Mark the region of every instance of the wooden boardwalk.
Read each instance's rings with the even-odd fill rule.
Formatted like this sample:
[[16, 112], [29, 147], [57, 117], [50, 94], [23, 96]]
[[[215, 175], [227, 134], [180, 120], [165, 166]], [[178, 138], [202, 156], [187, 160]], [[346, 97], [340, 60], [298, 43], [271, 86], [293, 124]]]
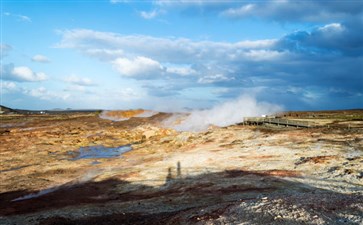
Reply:
[[273, 124], [279, 126], [283, 126], [290, 127], [288, 126], [297, 127], [309, 128], [314, 126], [310, 123], [306, 121], [291, 120], [278, 118], [274, 118], [256, 117], [245, 117], [244, 120], [243, 124], [250, 125], [256, 125]]

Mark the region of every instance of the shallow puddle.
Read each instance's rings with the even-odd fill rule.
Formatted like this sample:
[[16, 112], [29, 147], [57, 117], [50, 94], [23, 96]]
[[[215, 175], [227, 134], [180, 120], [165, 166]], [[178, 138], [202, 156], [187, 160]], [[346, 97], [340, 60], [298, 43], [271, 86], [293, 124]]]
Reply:
[[75, 156], [71, 160], [87, 159], [100, 158], [114, 158], [119, 156], [126, 152], [130, 151], [132, 149], [131, 145], [127, 145], [116, 147], [107, 147], [100, 145], [99, 146], [95, 146], [81, 147], [78, 151], [70, 152], [68, 153]]

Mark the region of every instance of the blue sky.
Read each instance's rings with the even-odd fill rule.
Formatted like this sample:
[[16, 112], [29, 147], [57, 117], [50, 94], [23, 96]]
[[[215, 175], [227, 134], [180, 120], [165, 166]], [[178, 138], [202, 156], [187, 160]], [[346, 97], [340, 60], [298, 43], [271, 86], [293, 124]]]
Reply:
[[86, 109], [94, 108], [113, 109], [145, 108], [159, 110], [179, 110], [185, 108], [204, 108], [235, 99], [242, 95], [249, 95], [259, 100], [279, 105], [288, 110], [307, 110], [363, 108], [363, 2], [359, 0], [337, 1], [290, 0], [270, 1], [209, 1], [205, 0], [145, 1], [120, 0], [66, 1], [39, 0], [35, 1], [2, 0], [1, 8], [1, 104], [15, 108], [40, 109], [65, 108]]

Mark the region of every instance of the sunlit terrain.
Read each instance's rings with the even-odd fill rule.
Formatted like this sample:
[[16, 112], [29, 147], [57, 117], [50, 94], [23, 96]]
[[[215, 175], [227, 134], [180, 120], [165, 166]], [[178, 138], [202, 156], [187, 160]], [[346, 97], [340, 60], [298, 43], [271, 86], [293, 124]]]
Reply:
[[[51, 114], [9, 114], [1, 115], [0, 177], [2, 181], [0, 187], [0, 224], [196, 224], [237, 223], [260, 224], [303, 224], [359, 224], [362, 220], [363, 166], [363, 111], [290, 112], [280, 113], [279, 117], [291, 120], [309, 121], [315, 125], [309, 128], [290, 127], [267, 124], [257, 126], [237, 124], [224, 127], [212, 126], [198, 132], [190, 131], [177, 131], [164, 124], [175, 116], [170, 113], [154, 113], [147, 117], [137, 117], [140, 111], [131, 111], [108, 113], [113, 119], [104, 119], [101, 112], [67, 112]], [[184, 114], [184, 122], [191, 115]], [[116, 117], [125, 118], [120, 121]]]
[[0, 0], [0, 225], [176, 225], [213, 225], [217, 224], [238, 225], [342, 225], [363, 225], [363, 0], [80, 0]]

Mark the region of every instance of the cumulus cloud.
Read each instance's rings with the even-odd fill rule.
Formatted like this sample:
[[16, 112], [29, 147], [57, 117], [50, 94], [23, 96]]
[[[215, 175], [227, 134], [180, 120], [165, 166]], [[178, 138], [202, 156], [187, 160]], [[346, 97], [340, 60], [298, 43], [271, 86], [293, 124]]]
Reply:
[[[227, 55], [244, 56], [240, 53], [252, 49], [262, 49], [274, 46], [276, 40], [269, 39], [265, 40], [245, 40], [234, 43], [223, 42], [201, 41], [196, 42], [185, 38], [162, 38], [140, 35], [122, 35], [114, 33], [102, 32], [80, 29], [61, 31], [62, 40], [55, 46], [59, 48], [68, 48], [75, 49], [85, 54], [94, 51], [93, 57], [96, 57], [97, 52], [93, 49], [103, 49], [102, 55], [108, 53], [104, 50], [118, 50], [123, 53], [124, 57], [144, 56], [160, 62], [164, 62], [180, 64], [190, 64], [191, 61], [196, 62], [204, 61], [207, 58], [211, 60], [219, 60]], [[113, 54], [110, 54], [110, 59]]]
[[[361, 65], [363, 49], [363, 33], [356, 27], [362, 27], [362, 21], [347, 21], [343, 22], [330, 22], [306, 31], [302, 30], [287, 34], [279, 39], [255, 40], [243, 40], [235, 42], [200, 41], [183, 38], [164, 38], [141, 35], [125, 35], [87, 30], [68, 30], [61, 32], [62, 38], [56, 47], [73, 49], [91, 57], [94, 57], [107, 62], [124, 77], [141, 80], [148, 81], [142, 85], [150, 95], [159, 97], [180, 95], [192, 87], [211, 87], [228, 88], [228, 92], [216, 94], [218, 98], [228, 98], [235, 97], [248, 88], [264, 88], [266, 92], [257, 93], [259, 97], [266, 100], [270, 99], [296, 105], [322, 101], [318, 98], [311, 98], [311, 95], [301, 92], [292, 93], [287, 90], [285, 86], [304, 87], [314, 89], [313, 87], [319, 87], [321, 92], [328, 93], [331, 88], [346, 90], [340, 93], [362, 93], [363, 69]], [[354, 95], [356, 102], [359, 95]], [[155, 82], [161, 83], [158, 87]], [[328, 94], [323, 95], [326, 99]]]
[[93, 81], [89, 78], [84, 77], [80, 77], [73, 75], [69, 76], [64, 79], [65, 82], [80, 86], [93, 86], [95, 85]]
[[5, 81], [1, 83], [1, 89], [2, 93], [7, 93], [11, 92], [10, 93], [18, 90], [18, 88], [16, 84], [17, 83]]
[[47, 57], [43, 55], [37, 54], [38, 55], [34, 55], [31, 60], [34, 62], [47, 63], [51, 62], [50, 61]]
[[21, 66], [19, 67], [14, 67], [11, 73], [16, 79], [27, 81], [42, 81], [47, 79], [47, 78], [46, 74], [42, 72], [36, 73], [32, 71], [29, 67]]
[[129, 77], [150, 78], [155, 78], [161, 74], [164, 70], [160, 63], [152, 59], [145, 57], [139, 56], [132, 59], [122, 58], [118, 58], [112, 62], [113, 65], [116, 70], [123, 76]]
[[363, 21], [353, 21], [355, 22], [336, 23], [332, 23], [321, 26], [314, 29], [310, 32], [304, 31], [298, 31], [287, 35], [280, 39], [276, 45], [278, 48], [276, 49], [289, 49], [289, 51], [299, 52], [303, 52], [307, 54], [314, 53], [330, 55], [335, 52], [344, 55], [363, 55], [363, 33], [357, 30], [358, 27], [363, 27]]
[[[222, 74], [233, 77], [233, 70], [237, 62], [259, 61], [263, 61], [274, 58], [281, 58], [285, 53], [280, 53], [275, 50], [270, 50], [278, 41], [274, 39], [254, 40], [243, 40], [236, 43], [204, 41], [195, 41], [183, 38], [161, 38], [149, 36], [133, 35], [123, 35], [112, 33], [101, 32], [90, 30], [67, 30], [62, 32], [62, 39], [57, 45], [58, 48], [69, 48], [77, 50], [86, 55], [110, 62], [113, 66], [121, 75], [135, 79], [156, 79], [160, 77], [170, 78], [183, 77], [190, 77], [194, 83], [197, 83], [198, 79], [211, 74]], [[114, 52], [120, 53], [121, 57], [118, 57]]]
[[6, 64], [1, 68], [2, 78], [2, 79], [6, 80], [10, 80], [22, 82], [35, 82], [47, 80], [48, 78], [46, 74], [42, 72], [33, 72], [29, 67], [23, 66], [16, 67], [12, 64]]

